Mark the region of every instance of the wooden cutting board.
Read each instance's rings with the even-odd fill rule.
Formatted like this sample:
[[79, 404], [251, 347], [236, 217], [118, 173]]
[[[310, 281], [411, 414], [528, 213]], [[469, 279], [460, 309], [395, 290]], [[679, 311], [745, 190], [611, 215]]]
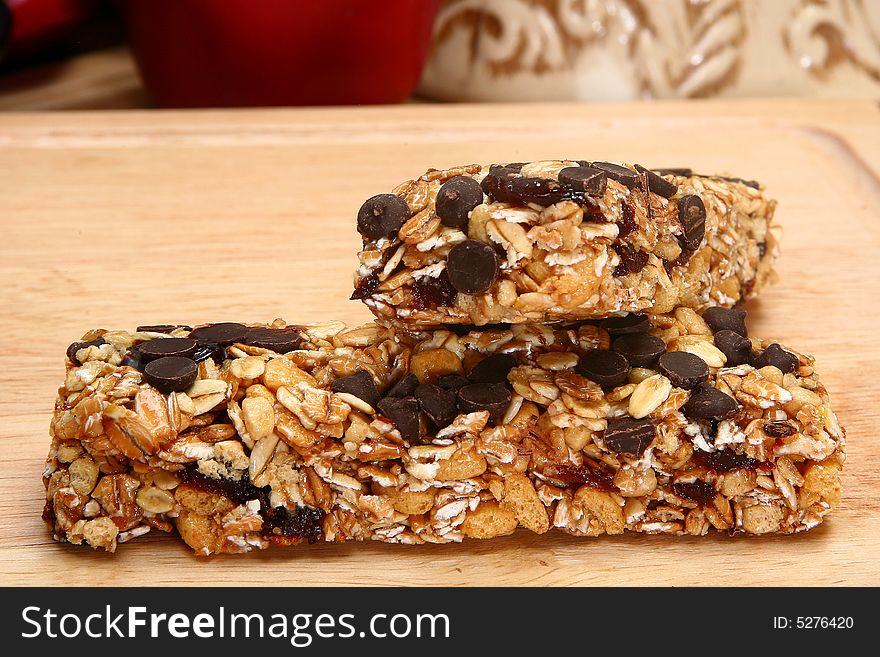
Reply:
[[[880, 410], [880, 306], [877, 299], [880, 276], [880, 112], [872, 102], [750, 102], [610, 105], [444, 105], [315, 110], [0, 115], [0, 301], [0, 437], [4, 454], [0, 476], [0, 584], [161, 585], [165, 584], [406, 585], [751, 585], [880, 584]], [[114, 556], [52, 541], [39, 516], [45, 498], [40, 477], [48, 444], [47, 429], [67, 345], [91, 327], [130, 328], [144, 323], [342, 319], [360, 324], [371, 316], [359, 303], [347, 301], [359, 238], [353, 220], [361, 201], [427, 169], [477, 161], [517, 161], [556, 157], [638, 161], [649, 166], [685, 166], [761, 180], [779, 201], [778, 218], [786, 230], [777, 285], [751, 305], [751, 331], [813, 354], [849, 437], [842, 506], [817, 530], [793, 537], [684, 538], [630, 535], [583, 540], [554, 532], [540, 537], [521, 530], [509, 537], [454, 545], [410, 547], [375, 544], [318, 545], [207, 559], [193, 557], [182, 542], [156, 533], [122, 546]]]

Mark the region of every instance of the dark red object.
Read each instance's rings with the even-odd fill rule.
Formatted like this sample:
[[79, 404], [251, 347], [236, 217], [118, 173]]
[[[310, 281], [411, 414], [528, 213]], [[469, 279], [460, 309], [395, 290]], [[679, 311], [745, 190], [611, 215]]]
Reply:
[[367, 104], [400, 102], [408, 97], [418, 82], [429, 48], [432, 25], [441, 0], [293, 0], [126, 0], [122, 4], [133, 48], [144, 82], [159, 105], [176, 107]]
[[32, 57], [70, 34], [76, 26], [93, 13], [97, 7], [97, 0], [0, 0], [5, 7], [0, 7], [0, 48], [5, 43], [6, 54], [11, 60]]

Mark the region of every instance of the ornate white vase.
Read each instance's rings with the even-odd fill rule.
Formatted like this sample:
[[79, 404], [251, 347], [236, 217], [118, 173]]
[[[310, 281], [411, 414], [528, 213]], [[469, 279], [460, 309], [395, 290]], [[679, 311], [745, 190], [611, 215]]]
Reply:
[[442, 100], [626, 100], [650, 97], [763, 96], [778, 95], [880, 97], [880, 0], [447, 0], [436, 21], [433, 51], [420, 85], [420, 94]]

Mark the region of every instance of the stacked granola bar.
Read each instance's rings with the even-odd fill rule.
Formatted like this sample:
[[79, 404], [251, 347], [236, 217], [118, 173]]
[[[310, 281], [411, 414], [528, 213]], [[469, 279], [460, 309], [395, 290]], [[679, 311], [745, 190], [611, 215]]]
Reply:
[[433, 172], [365, 202], [357, 218], [364, 245], [354, 293], [376, 311], [378, 322], [365, 326], [220, 323], [203, 326], [141, 326], [135, 332], [94, 330], [68, 348], [67, 375], [52, 420], [44, 517], [58, 539], [109, 550], [152, 529], [175, 531], [199, 554], [229, 553], [302, 542], [360, 540], [415, 544], [500, 536], [524, 527], [539, 534], [554, 528], [579, 536], [636, 532], [703, 535], [711, 529], [758, 534], [798, 532], [816, 526], [839, 500], [845, 439], [810, 357], [778, 343], [749, 336], [743, 311], [732, 307], [771, 279], [779, 232], [771, 225], [773, 205], [753, 182], [589, 162], [542, 162]]

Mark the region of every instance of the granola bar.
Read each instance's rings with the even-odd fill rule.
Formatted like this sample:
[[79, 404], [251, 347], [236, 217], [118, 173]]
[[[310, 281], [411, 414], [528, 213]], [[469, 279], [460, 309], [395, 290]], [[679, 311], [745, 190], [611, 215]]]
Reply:
[[679, 306], [700, 310], [711, 305], [731, 306], [752, 296], [775, 277], [771, 266], [778, 253], [779, 227], [771, 224], [776, 202], [764, 196], [757, 182], [725, 177], [695, 175], [684, 169], [650, 171], [644, 167], [585, 161], [544, 161], [521, 164], [464, 166], [442, 171], [434, 170], [364, 202], [356, 221], [363, 241], [352, 299], [362, 299], [382, 323], [428, 328], [451, 323], [474, 324], [571, 321], [631, 312], [669, 313]]
[[149, 326], [133, 332], [95, 330], [71, 345], [51, 427], [52, 442], [44, 478], [48, 495], [43, 517], [59, 540], [110, 550], [153, 529], [178, 533], [198, 554], [233, 553], [302, 542], [364, 540], [411, 544], [448, 542], [510, 534], [520, 526], [540, 534], [554, 528], [582, 537], [630, 532], [703, 535], [711, 529], [754, 534], [799, 532], [816, 526], [839, 500], [845, 438], [810, 358], [775, 342], [747, 337], [743, 311], [713, 308], [702, 314], [681, 307], [671, 315], [630, 315], [564, 326], [530, 324], [406, 333], [376, 324], [350, 329], [341, 324], [312, 326], [217, 324], [201, 327]]

